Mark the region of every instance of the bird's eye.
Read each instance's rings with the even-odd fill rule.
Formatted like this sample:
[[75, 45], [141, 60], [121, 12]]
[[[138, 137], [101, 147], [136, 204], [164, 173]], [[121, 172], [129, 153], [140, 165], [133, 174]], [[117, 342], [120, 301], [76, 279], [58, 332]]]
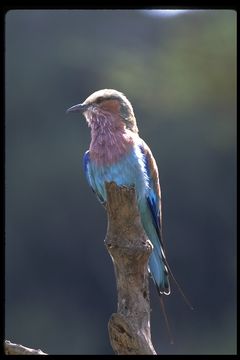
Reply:
[[101, 103], [104, 99], [103, 97], [98, 97], [96, 101], [97, 104]]

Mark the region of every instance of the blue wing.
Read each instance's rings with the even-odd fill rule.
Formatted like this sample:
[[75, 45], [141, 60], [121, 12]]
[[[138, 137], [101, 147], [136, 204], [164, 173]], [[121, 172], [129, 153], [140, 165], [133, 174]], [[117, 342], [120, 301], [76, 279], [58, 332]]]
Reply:
[[156, 163], [151, 151], [144, 141], [142, 143], [141, 150], [144, 157], [145, 164], [146, 170], [149, 180], [149, 189], [148, 194], [146, 199], [150, 215], [149, 220], [152, 224], [152, 225], [155, 230], [155, 235], [151, 228], [151, 224], [145, 221], [145, 228], [154, 247], [152, 254], [151, 254], [149, 263], [151, 272], [158, 289], [160, 293], [170, 294], [170, 286], [168, 278], [168, 267], [164, 251], [164, 248], [162, 238], [162, 224], [161, 201], [161, 193], [160, 188], [158, 171]]
[[105, 202], [102, 196], [97, 189], [93, 176], [91, 174], [91, 163], [89, 150], [87, 151], [86, 151], [83, 157], [83, 165], [85, 174], [88, 182], [93, 191], [96, 195], [98, 199], [101, 203], [102, 204]]
[[148, 205], [150, 209], [153, 222], [161, 244], [163, 247], [162, 236], [162, 224], [161, 201], [161, 193], [157, 166], [153, 156], [149, 148], [143, 140], [141, 150], [143, 154], [147, 173], [149, 180], [149, 190], [147, 198]]

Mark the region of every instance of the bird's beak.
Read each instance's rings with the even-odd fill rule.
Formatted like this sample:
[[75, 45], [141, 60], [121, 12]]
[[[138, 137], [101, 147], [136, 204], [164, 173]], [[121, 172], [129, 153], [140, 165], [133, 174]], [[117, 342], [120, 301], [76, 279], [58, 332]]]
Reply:
[[89, 105], [82, 103], [84, 104], [78, 104], [71, 107], [66, 110], [66, 113], [73, 112], [80, 112], [82, 113], [87, 110], [88, 106]]

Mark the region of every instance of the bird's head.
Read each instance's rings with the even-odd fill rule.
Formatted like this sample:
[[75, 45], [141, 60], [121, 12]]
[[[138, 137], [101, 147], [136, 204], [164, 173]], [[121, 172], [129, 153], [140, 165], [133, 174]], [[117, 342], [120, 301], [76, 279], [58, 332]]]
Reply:
[[110, 121], [114, 122], [119, 125], [120, 124], [135, 133], [139, 133], [138, 132], [135, 115], [131, 104], [124, 94], [116, 90], [112, 89], [105, 89], [94, 92], [90, 95], [84, 102], [73, 106], [68, 109], [66, 113], [73, 112], [79, 112], [83, 113], [87, 121], [90, 126], [94, 126], [102, 121], [103, 123], [106, 118]]

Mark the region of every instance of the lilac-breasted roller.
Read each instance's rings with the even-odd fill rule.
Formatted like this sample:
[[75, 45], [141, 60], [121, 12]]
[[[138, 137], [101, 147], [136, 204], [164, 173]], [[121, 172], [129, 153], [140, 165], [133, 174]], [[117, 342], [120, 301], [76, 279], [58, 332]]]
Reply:
[[119, 186], [135, 186], [138, 207], [142, 224], [147, 236], [154, 247], [149, 259], [149, 269], [159, 294], [170, 295], [169, 272], [169, 268], [167, 264], [162, 237], [162, 220], [161, 195], [158, 170], [156, 162], [147, 144], [139, 137], [137, 124], [132, 105], [123, 93], [112, 89], [104, 89], [95, 92], [88, 97], [83, 103], [73, 106], [66, 111], [69, 112], [82, 112], [91, 130], [91, 141], [89, 150], [84, 154], [84, 168], [88, 183], [96, 194], [101, 203], [106, 203], [106, 195], [105, 182], [114, 182]]

